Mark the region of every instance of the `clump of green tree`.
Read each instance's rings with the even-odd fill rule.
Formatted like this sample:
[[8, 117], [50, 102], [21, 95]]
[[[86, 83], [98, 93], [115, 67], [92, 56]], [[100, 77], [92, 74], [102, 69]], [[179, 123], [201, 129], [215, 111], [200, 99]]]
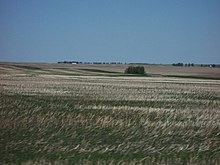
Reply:
[[125, 69], [125, 73], [128, 74], [145, 74], [145, 68], [142, 66], [129, 66], [129, 67]]

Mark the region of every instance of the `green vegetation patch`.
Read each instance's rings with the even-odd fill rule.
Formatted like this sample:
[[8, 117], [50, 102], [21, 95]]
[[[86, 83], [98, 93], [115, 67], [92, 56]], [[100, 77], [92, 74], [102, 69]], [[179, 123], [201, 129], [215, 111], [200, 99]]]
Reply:
[[130, 67], [126, 68], [125, 73], [128, 74], [135, 74], [144, 75], [145, 73], [145, 68], [142, 66], [128, 66]]
[[29, 70], [41, 70], [43, 69], [38, 67], [32, 66], [18, 65], [13, 65], [16, 67]]
[[97, 69], [77, 69], [79, 70], [92, 72], [103, 73], [119, 73], [121, 72], [116, 72], [103, 70]]

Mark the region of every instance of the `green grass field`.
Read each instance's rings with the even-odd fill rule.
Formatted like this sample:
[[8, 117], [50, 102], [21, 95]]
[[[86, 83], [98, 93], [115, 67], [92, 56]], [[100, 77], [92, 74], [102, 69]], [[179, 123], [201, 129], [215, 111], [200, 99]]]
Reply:
[[[171, 77], [165, 77], [158, 72], [158, 76], [130, 76], [123, 73], [126, 66], [88, 66], [45, 64], [0, 63], [0, 164], [220, 164], [220, 80], [191, 78]], [[157, 75], [156, 69], [148, 74]], [[208, 70], [203, 76], [213, 71]], [[191, 76], [195, 75], [192, 69]]]

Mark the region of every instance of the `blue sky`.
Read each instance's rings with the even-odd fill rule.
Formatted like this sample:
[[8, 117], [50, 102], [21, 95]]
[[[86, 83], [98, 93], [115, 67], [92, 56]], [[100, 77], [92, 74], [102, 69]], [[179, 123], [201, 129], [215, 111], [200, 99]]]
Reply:
[[62, 0], [0, 0], [0, 61], [35, 62], [54, 62], [66, 60], [89, 61], [102, 61], [109, 62], [113, 61], [124, 62], [168, 63], [181, 62], [186, 63], [190, 62], [197, 63], [220, 63], [220, 0]]

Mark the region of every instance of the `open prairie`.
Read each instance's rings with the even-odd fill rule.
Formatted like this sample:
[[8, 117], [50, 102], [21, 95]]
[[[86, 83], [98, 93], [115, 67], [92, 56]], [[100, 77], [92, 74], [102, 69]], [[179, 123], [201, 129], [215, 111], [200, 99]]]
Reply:
[[177, 67], [161, 65], [144, 65], [147, 75], [139, 76], [123, 74], [127, 65], [79, 65], [24, 63], [0, 63], [0, 164], [7, 164], [124, 164], [220, 164], [220, 68], [182, 67]]

